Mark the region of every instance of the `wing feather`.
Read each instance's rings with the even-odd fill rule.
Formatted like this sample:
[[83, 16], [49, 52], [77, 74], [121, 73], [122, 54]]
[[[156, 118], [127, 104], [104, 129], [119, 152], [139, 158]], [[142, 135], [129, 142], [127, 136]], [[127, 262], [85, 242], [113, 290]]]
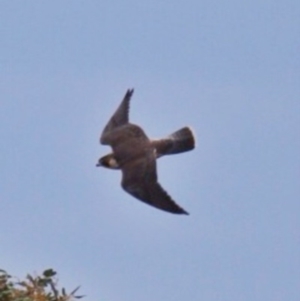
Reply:
[[106, 125], [101, 135], [100, 139], [100, 143], [106, 145], [104, 144], [108, 144], [107, 141], [107, 136], [116, 128], [123, 125], [128, 123], [129, 119], [129, 103], [134, 91], [133, 89], [128, 89], [121, 103], [109, 121]]
[[175, 202], [169, 195], [161, 186], [157, 181], [156, 165], [156, 161], [152, 150], [152, 155], [150, 154], [145, 158], [141, 158], [133, 162], [130, 162], [122, 167], [123, 178], [122, 179], [122, 186], [124, 190], [136, 198], [148, 204], [157, 208], [171, 213], [180, 214], [188, 214], [185, 210], [175, 203]]

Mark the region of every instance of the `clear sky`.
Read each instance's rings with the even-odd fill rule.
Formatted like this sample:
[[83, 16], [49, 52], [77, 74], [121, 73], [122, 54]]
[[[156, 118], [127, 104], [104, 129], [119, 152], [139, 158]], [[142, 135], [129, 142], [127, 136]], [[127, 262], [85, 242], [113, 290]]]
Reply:
[[[21, 278], [30, 273], [52, 268], [59, 272], [61, 284], [70, 289], [82, 284], [80, 293], [88, 295], [84, 300], [129, 301], [173, 300], [246, 301], [298, 301], [300, 297], [300, 78], [300, 2], [296, 0], [258, 0], [124, 1], [70, 1], [2, 0], [0, 4], [0, 158], [0, 267]], [[150, 207], [126, 194], [120, 186], [121, 172], [95, 167], [97, 159], [111, 149], [98, 143], [100, 132], [120, 102], [126, 90], [135, 87], [130, 114], [131, 121], [141, 125], [150, 137], [162, 137], [186, 125], [192, 126], [197, 136], [197, 148], [192, 152], [160, 159], [158, 165], [160, 183], [181, 206], [190, 212], [190, 216], [177, 216]]]

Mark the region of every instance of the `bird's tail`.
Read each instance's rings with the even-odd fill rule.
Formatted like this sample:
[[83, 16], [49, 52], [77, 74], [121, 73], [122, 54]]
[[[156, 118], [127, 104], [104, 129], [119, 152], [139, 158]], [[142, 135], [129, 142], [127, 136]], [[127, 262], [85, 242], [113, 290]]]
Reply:
[[184, 152], [189, 151], [195, 148], [195, 139], [194, 135], [192, 131], [189, 127], [184, 127], [173, 133], [165, 138], [160, 140], [156, 140], [152, 141], [157, 153], [157, 157], [160, 157], [164, 155], [176, 154]]
[[168, 136], [173, 140], [172, 154], [174, 154], [189, 151], [195, 148], [195, 139], [194, 135], [192, 131], [189, 127], [184, 127]]

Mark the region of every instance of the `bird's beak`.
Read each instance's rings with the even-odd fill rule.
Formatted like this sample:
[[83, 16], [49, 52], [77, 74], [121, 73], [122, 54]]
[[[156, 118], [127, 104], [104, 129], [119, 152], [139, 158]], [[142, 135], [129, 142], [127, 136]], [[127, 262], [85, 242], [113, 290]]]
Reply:
[[96, 167], [101, 167], [103, 165], [99, 162], [97, 162]]

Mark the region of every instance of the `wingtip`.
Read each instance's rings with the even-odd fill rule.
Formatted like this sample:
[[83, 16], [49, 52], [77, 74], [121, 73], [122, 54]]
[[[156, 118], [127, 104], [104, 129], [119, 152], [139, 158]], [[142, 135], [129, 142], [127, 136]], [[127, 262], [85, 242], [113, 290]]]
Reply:
[[177, 204], [177, 208], [174, 210], [168, 212], [170, 212], [175, 214], [186, 215], [190, 215], [189, 212], [188, 212], [184, 209], [181, 207], [180, 208]]
[[190, 215], [188, 212], [183, 209], [182, 210], [181, 214], [186, 215]]
[[131, 97], [132, 96], [134, 92], [134, 88], [130, 88], [132, 89], [127, 89], [126, 95], [127, 97]]

